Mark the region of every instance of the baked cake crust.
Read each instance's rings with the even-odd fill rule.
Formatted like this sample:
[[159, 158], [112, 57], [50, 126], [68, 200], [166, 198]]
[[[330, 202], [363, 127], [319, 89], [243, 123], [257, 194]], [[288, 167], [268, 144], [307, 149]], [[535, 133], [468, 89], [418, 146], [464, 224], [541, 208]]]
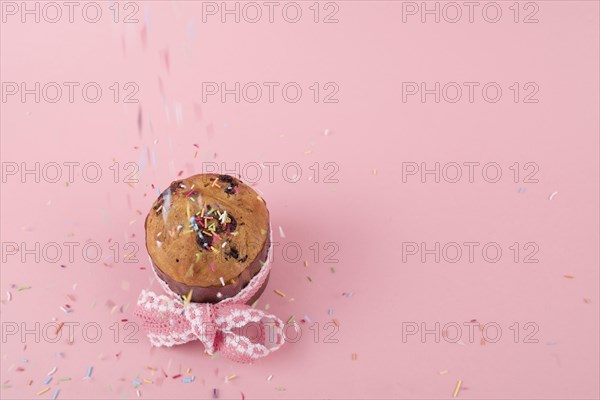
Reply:
[[159, 277], [167, 282], [171, 289], [181, 295], [186, 295], [192, 290], [192, 302], [216, 302], [235, 295], [256, 275], [266, 260], [269, 246], [269, 213], [264, 200], [251, 188], [239, 180], [228, 175], [208, 174], [198, 174], [185, 179], [174, 181], [155, 201], [146, 219], [146, 247]]

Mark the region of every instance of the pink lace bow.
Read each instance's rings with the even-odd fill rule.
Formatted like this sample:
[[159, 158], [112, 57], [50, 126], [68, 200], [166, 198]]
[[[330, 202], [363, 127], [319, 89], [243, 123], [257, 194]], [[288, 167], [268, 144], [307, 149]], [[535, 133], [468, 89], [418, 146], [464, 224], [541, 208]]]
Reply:
[[211, 355], [219, 351], [235, 362], [250, 363], [275, 351], [285, 342], [284, 323], [278, 318], [261, 310], [248, 306], [244, 304], [255, 294], [265, 281], [271, 267], [268, 259], [260, 271], [241, 292], [216, 304], [202, 303], [186, 303], [167, 286], [165, 282], [158, 278], [163, 288], [169, 295], [158, 295], [151, 291], [143, 290], [140, 295], [135, 315], [142, 319], [142, 324], [152, 345], [169, 347], [198, 339], [204, 344], [206, 352]]

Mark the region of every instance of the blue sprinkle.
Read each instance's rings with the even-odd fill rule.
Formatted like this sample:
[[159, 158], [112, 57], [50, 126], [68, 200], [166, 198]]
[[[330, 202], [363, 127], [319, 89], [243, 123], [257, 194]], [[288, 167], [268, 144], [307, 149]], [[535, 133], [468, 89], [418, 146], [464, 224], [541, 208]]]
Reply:
[[52, 400], [56, 400], [59, 393], [59, 389], [57, 388], [56, 388], [53, 394], [52, 399]]
[[53, 376], [52, 378], [51, 376], [47, 378], [44, 382], [44, 384], [48, 384], [51, 380], [52, 381]]
[[87, 371], [87, 376], [85, 377], [89, 377], [87, 378], [91, 377], [92, 371], [93, 371], [93, 367], [91, 366], [90, 366]]
[[330, 315], [333, 315], [333, 310], [330, 308], [328, 311], [329, 316]]
[[195, 376], [192, 376], [188, 378], [184, 378], [183, 381], [182, 379], [183, 383], [190, 383], [194, 381], [195, 380]]

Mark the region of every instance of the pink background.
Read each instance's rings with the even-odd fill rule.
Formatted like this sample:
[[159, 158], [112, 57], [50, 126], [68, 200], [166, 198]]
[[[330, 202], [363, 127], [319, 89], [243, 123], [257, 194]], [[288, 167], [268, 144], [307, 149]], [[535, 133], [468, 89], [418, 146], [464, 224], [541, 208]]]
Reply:
[[[114, 23], [105, 2], [100, 23], [87, 23], [76, 13], [74, 23], [22, 22], [11, 15], [1, 27], [1, 82], [98, 82], [103, 89], [102, 101], [87, 104], [76, 91], [75, 102], [38, 103], [13, 96], [1, 104], [1, 157], [3, 163], [96, 162], [102, 166], [102, 179], [95, 184], [84, 181], [80, 169], [72, 184], [35, 182], [33, 177], [8, 176], [1, 189], [2, 243], [6, 243], [97, 242], [103, 248], [103, 262], [86, 262], [78, 252], [73, 263], [64, 255], [59, 263], [8, 256], [1, 268], [1, 322], [23, 324], [29, 330], [56, 320], [81, 323], [70, 345], [65, 335], [56, 343], [8, 335], [1, 350], [2, 398], [31, 398], [48, 385], [47, 399], [60, 387], [59, 398], [135, 398], [134, 378], [153, 380], [140, 386], [141, 398], [210, 398], [214, 387], [226, 398], [293, 398], [451, 398], [458, 380], [463, 382], [458, 397], [484, 399], [517, 398], [598, 398], [599, 352], [599, 234], [598, 1], [538, 1], [537, 24], [514, 23], [510, 2], [499, 2], [504, 12], [500, 23], [488, 23], [476, 12], [474, 23], [420, 22], [417, 15], [402, 23], [402, 2], [339, 1], [338, 23], [313, 23], [310, 2], [301, 2], [302, 21], [288, 24], [277, 12], [274, 23], [222, 22], [215, 16], [202, 23], [202, 3], [190, 1], [139, 1], [138, 24]], [[269, 287], [258, 304], [284, 319], [307, 317], [320, 324], [318, 344], [307, 324], [300, 323], [303, 338], [253, 365], [236, 365], [222, 358], [204, 357], [199, 343], [152, 351], [141, 331], [134, 336], [138, 343], [123, 343], [124, 329], [116, 343], [111, 325], [124, 319], [133, 320], [132, 309], [141, 288], [154, 287], [143, 244], [143, 219], [157, 193], [182, 171], [184, 175], [200, 172], [203, 162], [234, 164], [280, 162], [271, 181], [265, 172], [257, 185], [269, 204], [276, 242], [297, 244], [303, 250], [300, 262], [284, 258], [279, 245]], [[402, 103], [402, 82], [498, 82], [503, 89], [502, 100], [492, 104], [477, 96], [474, 102], [420, 102], [416, 96]], [[287, 103], [278, 91], [274, 102], [221, 101], [215, 96], [202, 102], [202, 82], [298, 82], [304, 90], [300, 102]], [[503, 174], [498, 183], [487, 183], [479, 173], [471, 184], [464, 175], [460, 183], [422, 181], [415, 175], [402, 182], [402, 163], [500, 163]], [[498, 242], [504, 253], [499, 263], [486, 262], [479, 251], [471, 264], [465, 253], [458, 263], [402, 256], [402, 242], [449, 243]], [[482, 345], [479, 329], [472, 344], [464, 326], [460, 343], [415, 335], [402, 342], [402, 322], [433, 325], [473, 321], [496, 323], [503, 329], [500, 340]], [[112, 161], [139, 163], [139, 184], [114, 183]], [[114, 103], [109, 85], [137, 82], [139, 104]], [[113, 262], [110, 242], [139, 244], [137, 263]], [[511, 83], [536, 82], [538, 103], [512, 102]], [[311, 83], [338, 83], [337, 104], [312, 101]], [[539, 183], [514, 182], [511, 164], [537, 163]], [[537, 243], [537, 263], [513, 262], [512, 243]], [[303, 177], [295, 184], [283, 178], [281, 164], [300, 163]], [[82, 324], [98, 322], [103, 338], [90, 344], [81, 335]], [[324, 323], [339, 320], [338, 343], [324, 343]], [[323, 183], [326, 162], [336, 163], [338, 183]], [[327, 242], [338, 244], [337, 263], [325, 263]], [[537, 324], [536, 343], [524, 343], [526, 322]], [[178, 372], [197, 379], [189, 385], [169, 378]], [[316, 263], [310, 246], [316, 242], [322, 247]], [[53, 381], [44, 386], [47, 373], [57, 366]], [[509, 328], [520, 323], [518, 344]], [[67, 303], [75, 310], [67, 315], [58, 308]], [[91, 380], [82, 380], [89, 366], [94, 367]], [[310, 178], [318, 161], [319, 179]], [[288, 294], [284, 299], [275, 294], [274, 288]], [[171, 376], [160, 380], [161, 368]]]

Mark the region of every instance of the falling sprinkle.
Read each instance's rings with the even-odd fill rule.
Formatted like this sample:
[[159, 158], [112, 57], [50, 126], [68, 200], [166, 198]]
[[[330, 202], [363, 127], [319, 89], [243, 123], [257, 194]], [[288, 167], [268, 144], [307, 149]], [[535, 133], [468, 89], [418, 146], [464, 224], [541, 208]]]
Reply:
[[333, 321], [336, 326], [339, 327], [339, 321], [337, 319], [333, 318]]
[[549, 200], [553, 200], [553, 199], [558, 193], [558, 191], [553, 192], [549, 197]]
[[282, 297], [286, 297], [286, 295], [282, 292], [278, 290], [274, 290], [275, 293]]
[[25, 290], [31, 289], [31, 286], [21, 286], [17, 288], [17, 292], [18, 290], [19, 292]]
[[7, 300], [9, 303], [12, 299], [12, 295], [10, 291], [7, 291], [6, 294]]
[[328, 311], [329, 316], [330, 315], [333, 315], [333, 309], [330, 308]]
[[313, 282], [312, 278], [309, 276], [307, 276], [307, 278], [309, 282]]
[[216, 399], [218, 398], [218, 392], [216, 388], [213, 388], [213, 398]]
[[352, 353], [351, 358], [353, 360], [357, 360], [357, 353]]
[[228, 375], [225, 379], [225, 382], [228, 382], [233, 380], [238, 376], [234, 374], [229, 376]]
[[49, 376], [53, 374], [57, 371], [57, 367], [56, 366], [49, 372], [48, 372], [47, 376]]
[[52, 399], [52, 400], [56, 400], [60, 391], [60, 389], [56, 388], [53, 394]]
[[375, 177], [377, 174], [377, 169], [373, 169], [372, 172], [372, 173]]
[[308, 267], [308, 261], [306, 260], [304, 260], [304, 267]]
[[45, 385], [46, 383], [46, 385], [51, 382], [53, 378], [52, 376], [48, 376], [44, 382]]
[[568, 275], [563, 275], [564, 278], [570, 279], [574, 279], [575, 277], [576, 276]]
[[462, 382], [462, 380], [458, 380], [456, 386], [455, 390], [454, 391], [453, 396], [455, 399], [458, 395]]
[[520, 187], [518, 190], [519, 193], [523, 193], [525, 192], [525, 188], [524, 187]]
[[328, 136], [330, 135], [330, 131], [329, 129], [325, 129], [323, 133], [324, 136]]
[[447, 370], [443, 370], [439, 372], [440, 375], [444, 375], [448, 374], [448, 371]]
[[332, 273], [335, 273], [336, 271], [334, 267], [331, 267], [330, 269]]
[[45, 393], [51, 389], [48, 387], [36, 393], [39, 396]]
[[286, 320], [286, 324], [288, 324], [294, 321], [295, 317], [294, 315], [291, 315], [287, 321]]
[[273, 377], [272, 373], [271, 376], [270, 374], [267, 378], [267, 381], [271, 381]]
[[91, 366], [89, 367], [88, 368], [86, 378], [91, 378], [92, 370], [93, 372], [93, 367]]
[[286, 237], [282, 227], [280, 225], [279, 228], [279, 233], [281, 238], [285, 238]]

